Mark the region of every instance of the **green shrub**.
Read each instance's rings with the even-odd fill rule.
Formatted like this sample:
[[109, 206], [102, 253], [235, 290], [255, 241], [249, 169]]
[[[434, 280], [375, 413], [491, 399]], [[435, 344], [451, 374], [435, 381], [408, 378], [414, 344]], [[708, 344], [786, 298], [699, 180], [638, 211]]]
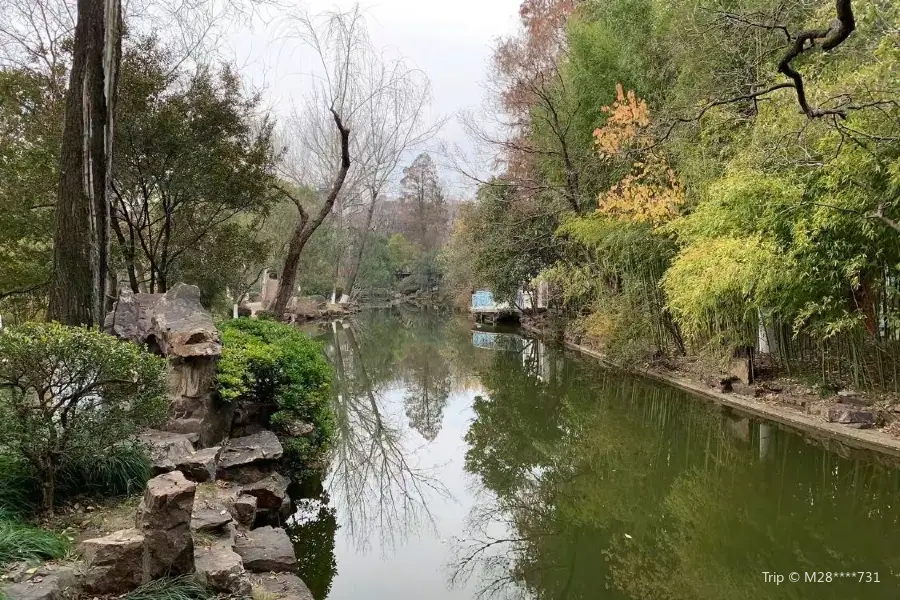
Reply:
[[69, 542], [64, 536], [23, 524], [10, 518], [4, 518], [0, 515], [0, 566], [19, 561], [43, 560], [63, 557], [69, 549]]
[[[102, 453], [86, 456], [64, 457], [59, 465], [55, 489], [55, 504], [75, 498], [105, 498], [130, 495], [143, 490], [152, 473], [152, 462], [145, 447], [139, 444], [124, 443], [113, 445]], [[34, 468], [26, 461], [7, 455], [0, 455], [0, 519], [7, 515], [28, 516], [34, 512], [40, 491], [40, 482]]]
[[226, 401], [251, 401], [271, 404], [278, 407], [272, 418], [272, 424], [284, 432], [290, 432], [295, 424], [302, 422], [310, 423], [316, 427], [309, 436], [286, 439], [284, 443], [286, 460], [295, 472], [303, 472], [311, 463], [320, 462], [327, 449], [333, 430], [333, 419], [330, 390], [332, 370], [319, 344], [294, 327], [267, 320], [239, 319], [224, 322], [220, 325], [224, 346], [217, 373], [217, 390], [220, 398]]
[[41, 507], [52, 512], [60, 468], [68, 461], [75, 471], [99, 457], [111, 455], [113, 446], [130, 437], [142, 428], [159, 424], [165, 419], [167, 404], [163, 360], [136, 346], [95, 330], [51, 324], [29, 324], [5, 330], [0, 336], [0, 452], [27, 461], [40, 483]]

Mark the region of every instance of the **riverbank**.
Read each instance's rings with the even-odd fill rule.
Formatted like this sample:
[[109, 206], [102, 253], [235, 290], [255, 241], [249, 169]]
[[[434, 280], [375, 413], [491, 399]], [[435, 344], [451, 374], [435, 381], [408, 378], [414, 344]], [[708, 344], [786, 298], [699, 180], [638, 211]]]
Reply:
[[[755, 385], [741, 385], [731, 391], [716, 389], [709, 384], [720, 385], [721, 378], [718, 373], [699, 372], [688, 367], [688, 363], [651, 364], [626, 366], [612, 361], [604, 353], [567, 337], [562, 341], [566, 347], [597, 360], [605, 367], [624, 371], [667, 384], [757, 419], [767, 420], [816, 440], [829, 449], [847, 457], [855, 450], [875, 452], [900, 464], [900, 420], [894, 410], [885, 406], [879, 406], [871, 399], [860, 393], [837, 394], [824, 398], [793, 380], [775, 379]], [[523, 330], [543, 338], [547, 337], [547, 331], [524, 319], [520, 324]]]

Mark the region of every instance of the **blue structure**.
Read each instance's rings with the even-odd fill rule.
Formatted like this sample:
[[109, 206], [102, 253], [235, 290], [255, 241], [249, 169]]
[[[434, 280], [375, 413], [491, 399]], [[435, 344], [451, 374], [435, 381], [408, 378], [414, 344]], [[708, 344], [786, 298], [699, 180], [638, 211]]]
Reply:
[[496, 304], [494, 301], [492, 293], [487, 290], [478, 290], [472, 295], [471, 308], [473, 310], [488, 310], [496, 308]]

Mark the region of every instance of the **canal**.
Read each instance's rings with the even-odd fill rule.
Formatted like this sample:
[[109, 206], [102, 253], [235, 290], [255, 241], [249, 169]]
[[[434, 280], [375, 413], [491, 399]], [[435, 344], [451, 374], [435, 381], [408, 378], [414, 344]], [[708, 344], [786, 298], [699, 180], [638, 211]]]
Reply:
[[502, 598], [565, 599], [892, 599], [900, 597], [899, 470], [874, 455], [854, 452], [749, 419], [665, 385], [606, 370], [592, 360], [521, 335], [474, 330], [467, 321], [419, 313], [370, 312], [353, 321], [332, 324], [317, 332], [336, 371], [334, 398], [337, 430], [329, 472], [317, 497], [302, 501], [294, 534], [302, 575], [318, 600], [465, 600]]

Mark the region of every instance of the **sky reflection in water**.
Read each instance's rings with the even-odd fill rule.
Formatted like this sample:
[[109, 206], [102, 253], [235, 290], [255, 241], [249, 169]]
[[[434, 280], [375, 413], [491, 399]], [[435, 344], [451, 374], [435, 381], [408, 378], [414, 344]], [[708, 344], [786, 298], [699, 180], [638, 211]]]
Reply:
[[[304, 505], [305, 523], [295, 531], [302, 575], [319, 600], [392, 600], [500, 598], [581, 599], [606, 598], [743, 600], [747, 598], [897, 598], [900, 561], [895, 501], [900, 490], [899, 472], [868, 455], [845, 458], [799, 436], [734, 415], [668, 387], [603, 370], [596, 364], [530, 339], [472, 331], [469, 322], [426, 315], [383, 312], [327, 328], [319, 334], [336, 369], [335, 398], [338, 432], [324, 495]], [[826, 571], [879, 571], [882, 584], [863, 585], [848, 577], [828, 584], [766, 584], [762, 571]]]

